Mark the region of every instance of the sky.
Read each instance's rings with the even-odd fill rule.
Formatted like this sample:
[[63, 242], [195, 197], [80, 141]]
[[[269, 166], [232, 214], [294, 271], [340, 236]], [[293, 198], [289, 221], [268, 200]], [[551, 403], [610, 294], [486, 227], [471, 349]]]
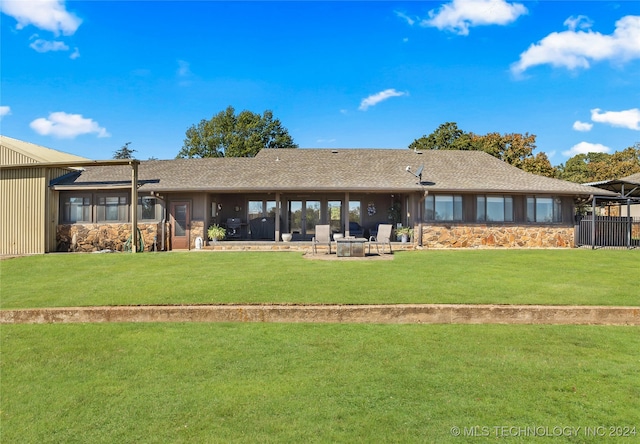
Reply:
[[270, 109], [301, 148], [406, 148], [417, 138], [431, 133], [444, 122], [454, 122], [464, 131], [482, 135], [490, 132], [536, 134], [537, 152], [545, 152], [554, 166], [581, 152], [618, 152], [640, 141], [640, 1], [536, 1], [474, 0], [430, 1], [256, 1], [117, 1], [1, 0], [0, 5], [0, 134], [91, 159], [108, 160], [127, 142], [138, 159], [174, 159], [182, 147], [187, 129], [229, 107], [260, 113]]

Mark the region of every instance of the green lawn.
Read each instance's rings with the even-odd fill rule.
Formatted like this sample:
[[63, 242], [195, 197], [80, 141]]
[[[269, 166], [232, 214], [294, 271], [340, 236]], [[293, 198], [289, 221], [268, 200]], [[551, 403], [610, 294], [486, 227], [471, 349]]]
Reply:
[[[465, 325], [216, 324], [196, 323], [157, 324], [2, 325], [0, 415], [3, 442], [37, 443], [250, 442], [486, 442], [467, 435], [488, 433], [489, 442], [515, 434], [503, 442], [548, 442], [549, 438], [533, 439], [516, 430], [527, 428], [561, 435], [552, 442], [637, 442], [640, 437], [640, 333], [638, 327]], [[635, 436], [615, 441], [608, 437], [612, 426]], [[586, 436], [586, 426], [606, 436]], [[574, 438], [566, 430], [579, 428]], [[462, 436], [451, 436], [457, 426]]]
[[299, 252], [213, 252], [114, 254], [57, 254], [17, 258], [0, 261], [1, 309], [16, 308], [107, 305], [239, 303], [337, 303], [356, 304], [383, 303], [465, 303], [607, 305], [640, 306], [638, 279], [640, 267], [640, 250], [484, 250], [396, 252], [392, 261], [321, 261], [304, 259]]

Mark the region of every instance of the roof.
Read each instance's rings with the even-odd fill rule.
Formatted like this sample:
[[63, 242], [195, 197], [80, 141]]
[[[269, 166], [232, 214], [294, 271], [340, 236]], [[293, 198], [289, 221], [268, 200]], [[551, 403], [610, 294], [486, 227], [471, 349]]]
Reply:
[[[0, 146], [2, 146], [2, 165], [57, 162], [78, 161], [88, 160], [88, 159], [78, 156], [55, 150], [9, 137], [0, 135]], [[12, 153], [6, 152], [8, 150]]]
[[[178, 191], [241, 192], [291, 191], [310, 192], [318, 191], [381, 192], [411, 192], [415, 191], [497, 193], [551, 193], [559, 195], [589, 195], [606, 192], [593, 187], [527, 173], [481, 151], [457, 151], [431, 150], [420, 152], [404, 149], [263, 149], [255, 158], [213, 158], [141, 161], [139, 168], [140, 191], [172, 192]], [[130, 168], [114, 166], [87, 167], [76, 179], [61, 183], [56, 187], [96, 187], [121, 186], [130, 181]], [[423, 166], [422, 183], [411, 171], [416, 172]]]
[[612, 191], [623, 196], [625, 198], [640, 198], [640, 173], [637, 173], [618, 179], [593, 182], [585, 184], [586, 185], [596, 187], [605, 190]]

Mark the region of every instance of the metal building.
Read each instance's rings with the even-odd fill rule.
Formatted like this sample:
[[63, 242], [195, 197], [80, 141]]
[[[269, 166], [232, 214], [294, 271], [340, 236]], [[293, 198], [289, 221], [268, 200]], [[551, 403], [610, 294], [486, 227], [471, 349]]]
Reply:
[[39, 254], [55, 251], [55, 234], [58, 207], [57, 194], [49, 188], [50, 181], [69, 173], [72, 169], [59, 165], [68, 162], [87, 161], [87, 159], [4, 136], [0, 136], [0, 255]]

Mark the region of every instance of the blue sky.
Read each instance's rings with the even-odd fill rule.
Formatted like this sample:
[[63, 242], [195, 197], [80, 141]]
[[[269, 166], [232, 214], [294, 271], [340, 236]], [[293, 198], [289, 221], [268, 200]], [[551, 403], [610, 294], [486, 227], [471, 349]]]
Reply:
[[273, 111], [301, 148], [403, 148], [448, 120], [475, 134], [525, 132], [537, 135], [537, 145], [556, 166], [578, 152], [594, 151], [617, 152], [640, 141], [640, 1], [564, 1], [508, 2], [498, 0], [318, 2], [118, 1], [1, 1], [1, 48], [0, 130], [1, 134], [93, 159], [108, 159], [127, 141], [138, 158], [173, 159], [181, 149], [187, 128], [231, 105], [237, 110]]

